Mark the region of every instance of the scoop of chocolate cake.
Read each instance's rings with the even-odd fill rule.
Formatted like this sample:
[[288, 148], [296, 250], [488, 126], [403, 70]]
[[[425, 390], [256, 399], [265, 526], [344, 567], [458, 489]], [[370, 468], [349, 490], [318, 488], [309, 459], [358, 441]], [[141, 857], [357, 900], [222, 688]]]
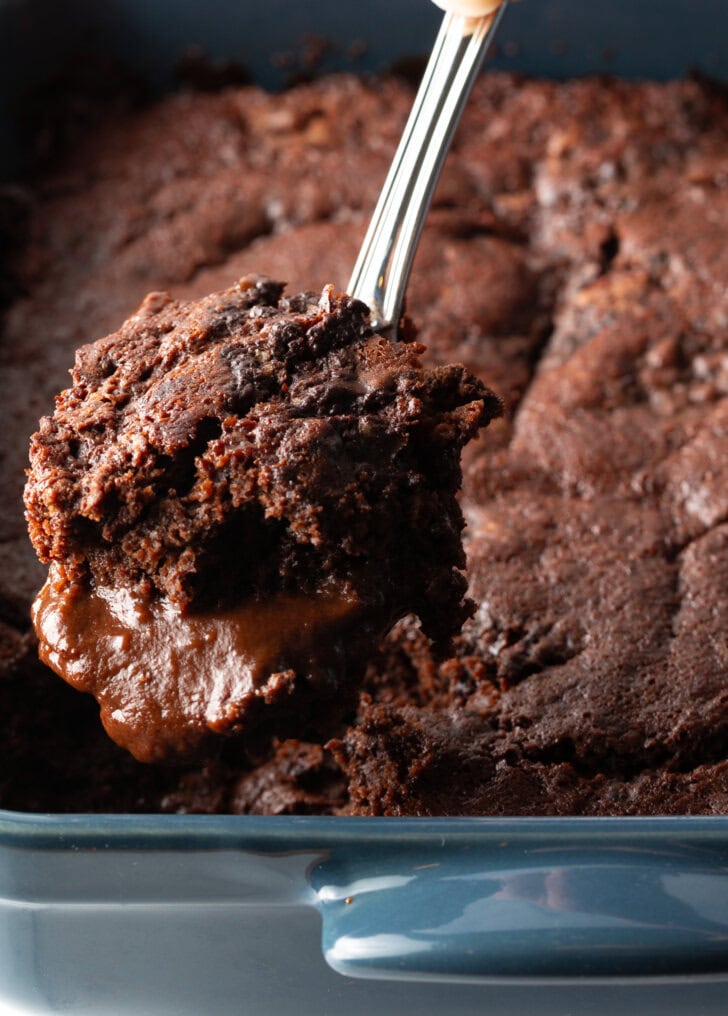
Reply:
[[344, 708], [382, 634], [404, 614], [415, 613], [434, 643], [446, 644], [468, 615], [458, 493], [461, 449], [501, 409], [498, 399], [462, 366], [423, 367], [416, 342], [393, 342], [371, 331], [366, 306], [333, 290], [284, 298], [282, 284], [253, 276], [198, 302], [175, 302], [165, 294], [151, 294], [118, 332], [78, 350], [72, 382], [33, 438], [25, 500], [31, 537], [39, 558], [53, 567], [33, 610], [43, 658], [70, 683], [97, 696], [108, 733], [143, 761], [200, 750], [211, 735], [271, 730], [299, 735], [324, 727]]

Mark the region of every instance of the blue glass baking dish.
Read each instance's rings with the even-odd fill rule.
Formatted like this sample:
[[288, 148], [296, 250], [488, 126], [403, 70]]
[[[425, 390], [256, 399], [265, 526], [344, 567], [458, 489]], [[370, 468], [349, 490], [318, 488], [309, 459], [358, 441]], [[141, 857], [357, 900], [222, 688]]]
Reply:
[[[158, 1016], [440, 1014], [612, 1016], [621, 1010], [647, 1015], [724, 1016], [728, 1009], [728, 818], [407, 820], [177, 816], [54, 816], [0, 812], [0, 1015], [35, 1013]], [[370, 0], [366, 3], [222, 0], [0, 0], [0, 172], [22, 170], [22, 153], [14, 142], [10, 113], [20, 89], [51, 74], [76, 48], [93, 46], [119, 56], [162, 88], [181, 49], [196, 42], [212, 56], [240, 57], [265, 84], [277, 84], [267, 54], [292, 47], [304, 31], [344, 40], [365, 39], [370, 67], [428, 46], [439, 16], [424, 0]], [[669, 78], [694, 66], [726, 78], [728, 51], [726, 0], [617, 0], [596, 6], [574, 0], [534, 0], [511, 6], [503, 30], [500, 65], [559, 76], [595, 70]]]

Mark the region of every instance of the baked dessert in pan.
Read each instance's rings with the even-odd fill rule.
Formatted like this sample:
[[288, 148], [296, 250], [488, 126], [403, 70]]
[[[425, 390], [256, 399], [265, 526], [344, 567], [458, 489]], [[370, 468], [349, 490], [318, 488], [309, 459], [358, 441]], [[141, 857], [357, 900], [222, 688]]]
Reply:
[[[409, 310], [431, 364], [461, 362], [504, 400], [506, 412], [467, 453], [461, 505], [467, 522], [468, 582], [477, 607], [446, 659], [436, 657], [416, 620], [402, 620], [370, 661], [359, 701], [323, 737], [241, 746], [232, 741], [206, 763], [173, 768], [137, 764], [106, 740], [91, 702], [73, 694], [37, 663], [26, 612], [43, 574], [32, 561], [19, 502], [28, 436], [61, 387], [75, 348], [117, 326], [152, 288], [186, 300], [226, 288], [253, 268], [287, 280], [289, 293], [345, 280], [412, 95], [397, 79], [328, 78], [272, 98], [252, 88], [174, 97], [104, 125], [37, 181], [5, 321], [3, 395], [9, 431], [3, 461], [3, 710], [5, 721], [0, 801], [4, 807], [61, 811], [207, 811], [390, 814], [627, 814], [724, 813], [728, 807], [728, 402], [728, 305], [723, 240], [728, 212], [728, 103], [720, 88], [699, 80], [660, 85], [587, 80], [556, 85], [491, 74], [478, 83], [438, 191], [409, 290]], [[374, 137], [363, 126], [374, 120], [383, 126]]]

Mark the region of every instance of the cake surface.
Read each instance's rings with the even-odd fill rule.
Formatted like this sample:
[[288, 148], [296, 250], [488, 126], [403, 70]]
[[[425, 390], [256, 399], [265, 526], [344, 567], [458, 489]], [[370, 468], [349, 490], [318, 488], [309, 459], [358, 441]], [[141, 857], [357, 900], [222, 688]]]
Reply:
[[[432, 365], [460, 361], [505, 400], [506, 415], [467, 450], [462, 503], [467, 522], [469, 593], [478, 605], [447, 660], [436, 660], [415, 619], [402, 619], [371, 662], [358, 704], [325, 737], [226, 750], [214, 761], [175, 770], [133, 763], [98, 733], [94, 707], [41, 669], [28, 628], [28, 602], [43, 578], [27, 545], [20, 501], [28, 437], [60, 388], [74, 349], [117, 326], [152, 288], [186, 301], [229, 286], [252, 267], [288, 281], [288, 293], [346, 281], [412, 96], [408, 86], [396, 80], [327, 79], [272, 98], [252, 89], [173, 97], [100, 129], [67, 161], [38, 181], [26, 244], [4, 326], [2, 387], [11, 435], [2, 464], [2, 697], [5, 722], [0, 802], [7, 807], [59, 810], [313, 811], [368, 814], [663, 814], [728, 812], [728, 264], [724, 241], [728, 224], [728, 105], [724, 92], [708, 83], [530, 82], [494, 74], [479, 80], [438, 190], [413, 273], [407, 304]], [[374, 120], [382, 126], [375, 139], [359, 126]]]

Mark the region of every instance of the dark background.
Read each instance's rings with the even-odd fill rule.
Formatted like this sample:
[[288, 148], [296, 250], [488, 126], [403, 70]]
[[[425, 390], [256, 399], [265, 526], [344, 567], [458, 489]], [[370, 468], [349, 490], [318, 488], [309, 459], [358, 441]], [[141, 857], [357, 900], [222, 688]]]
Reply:
[[[334, 44], [321, 60], [320, 69], [379, 69], [402, 57], [428, 51], [442, 13], [426, 0], [0, 0], [0, 173], [20, 168], [18, 133], [14, 120], [27, 92], [64, 71], [71, 64], [78, 69], [104, 53], [140, 75], [152, 90], [170, 85], [178, 58], [191, 45], [198, 45], [210, 59], [233, 58], [249, 69], [254, 79], [269, 87], [281, 87], [294, 73], [307, 69], [305, 35], [322, 37]], [[557, 77], [600, 71], [622, 75], [668, 78], [697, 68], [714, 77], [728, 78], [728, 3], [719, 0], [514, 0], [506, 13], [492, 66]]]

